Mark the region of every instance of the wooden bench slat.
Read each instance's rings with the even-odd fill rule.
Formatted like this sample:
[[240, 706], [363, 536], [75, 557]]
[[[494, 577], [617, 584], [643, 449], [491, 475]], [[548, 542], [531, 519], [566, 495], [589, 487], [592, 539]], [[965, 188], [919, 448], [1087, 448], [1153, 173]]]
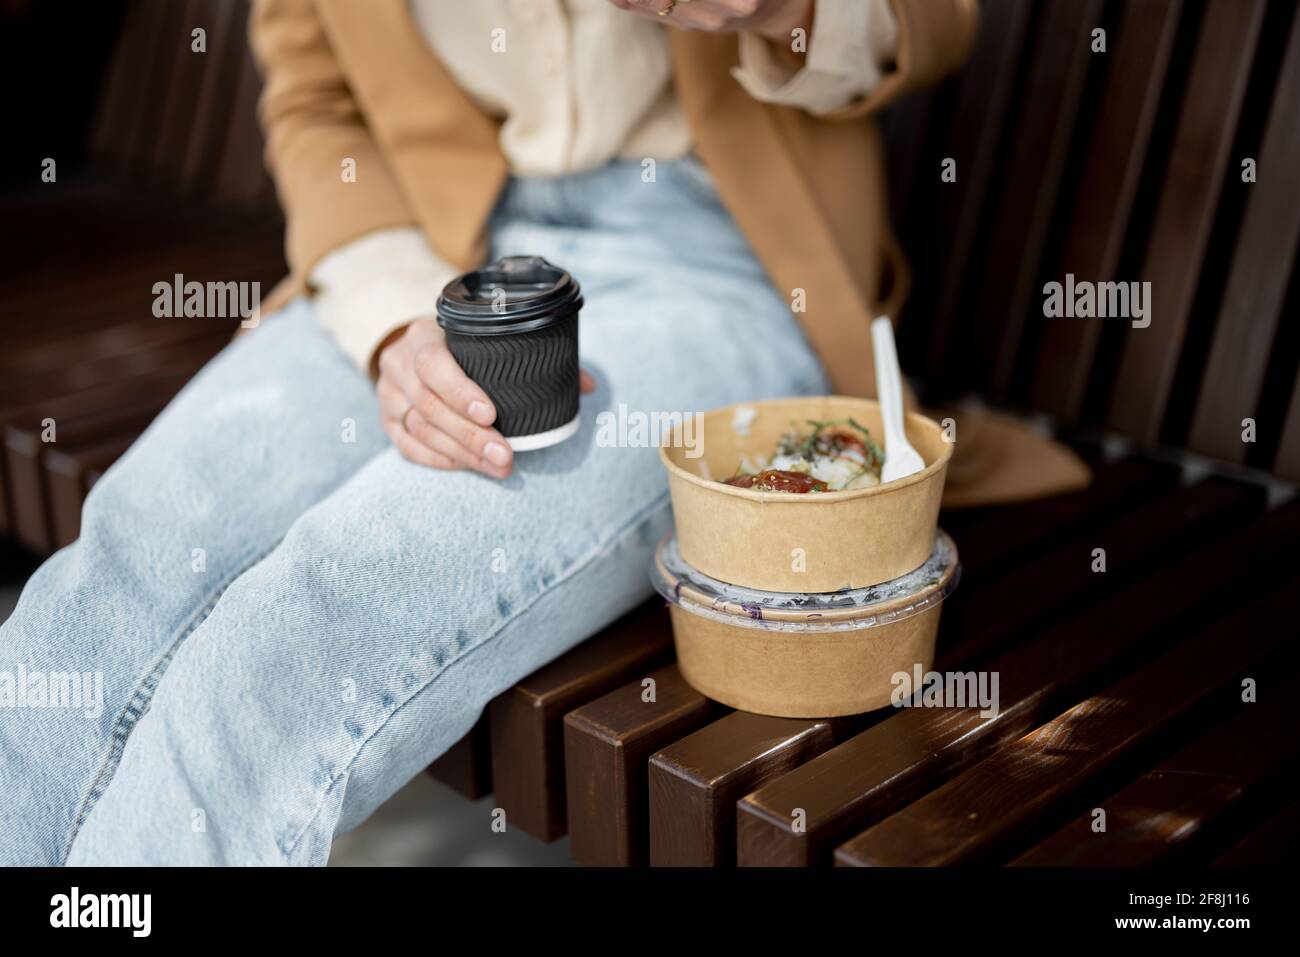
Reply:
[[156, 274], [161, 260], [165, 269], [168, 260], [196, 255], [241, 257], [254, 265], [283, 245], [283, 218], [279, 211], [180, 205], [163, 194], [143, 196], [128, 194], [94, 181], [66, 184], [45, 203], [15, 201], [13, 209], [5, 209], [5, 218], [31, 232], [33, 244], [14, 249], [15, 260], [6, 265], [12, 272], [13, 290], [32, 289], [76, 300], [76, 291], [63, 288], [61, 280], [100, 277], [114, 280], [122, 270], [143, 275]]
[[1112, 796], [1096, 802], [1105, 815], [1105, 830], [1096, 832], [1091, 809], [1010, 863], [1017, 866], [1154, 866], [1188, 849], [1203, 832], [1237, 808], [1250, 793], [1300, 756], [1300, 723], [1293, 721], [1294, 702], [1300, 694], [1300, 679], [1293, 677], [1280, 687], [1264, 678], [1260, 703], [1240, 703], [1236, 714], [1204, 736], [1144, 774]]
[[490, 711], [486, 708], [470, 732], [427, 768], [427, 772], [437, 780], [457, 791], [470, 800], [477, 800], [492, 793]]
[[[7, 436], [12, 429], [15, 441], [24, 441], [21, 436], [40, 435], [42, 419], [49, 417], [58, 422], [74, 420], [106, 408], [125, 405], [142, 394], [166, 393], [170, 398], [207, 362], [207, 356], [198, 355], [173, 367], [152, 372], [139, 377], [113, 382], [67, 395], [39, 400], [34, 404], [20, 409], [0, 411], [0, 428]], [[49, 532], [45, 517], [45, 505], [39, 485], [12, 488], [8, 467], [0, 468], [0, 493], [7, 507], [0, 521], [0, 533], [12, 534], [21, 527], [26, 543], [42, 551], [48, 551]]]
[[86, 475], [91, 470], [101, 472], [113, 464], [135, 442], [136, 434], [125, 434], [102, 439], [94, 444], [74, 450], [56, 448], [45, 451], [44, 480], [49, 507], [53, 548], [58, 549], [69, 545], [79, 537], [81, 509], [87, 492]]
[[1285, 417], [1282, 436], [1273, 468], [1274, 473], [1282, 478], [1300, 484], [1300, 388], [1296, 388], [1293, 392]]
[[200, 326], [200, 336], [156, 345], [148, 344], [129, 352], [89, 358], [68, 363], [55, 370], [42, 373], [34, 382], [23, 377], [16, 377], [0, 389], [0, 408], [10, 408], [27, 402], [37, 389], [41, 396], [65, 395], [152, 373], [186, 361], [195, 356], [213, 356], [233, 335], [238, 322], [217, 324], [199, 320], [189, 320]]
[[891, 107], [883, 117], [883, 137], [888, 150], [887, 158], [891, 223], [905, 225], [908, 221], [908, 209], [918, 171], [925, 160], [923, 150], [930, 127], [932, 109], [937, 93], [926, 91], [905, 98]]
[[988, 371], [985, 393], [1003, 401], [1009, 395], [1026, 316], [1034, 298], [1039, 265], [1060, 186], [1087, 75], [1093, 60], [1089, 34], [1099, 23], [1102, 6], [1100, 0], [1048, 4], [1044, 12], [1045, 21], [1034, 43], [1035, 59], [1025, 81], [1023, 106], [1017, 120], [1001, 197], [985, 250], [988, 258], [978, 300], [975, 349], [977, 367]]
[[745, 795], [831, 747], [837, 738], [836, 729], [843, 719], [794, 719], [735, 712], [667, 746], [652, 757], [649, 765], [650, 861], [653, 866], [734, 866], [735, 860], [736, 802]]
[[1092, 486], [1078, 492], [1008, 507], [1000, 506], [979, 510], [987, 513], [956, 528], [944, 516], [940, 519], [958, 544], [963, 571], [966, 576], [994, 573], [1012, 561], [1024, 561], [1049, 549], [1052, 543], [1086, 528], [1095, 528], [1134, 512], [1176, 487], [1178, 470], [1166, 464], [1134, 459], [1126, 459], [1097, 469]]
[[239, 204], [254, 204], [267, 201], [273, 194], [273, 186], [263, 161], [263, 140], [257, 117], [257, 104], [261, 89], [261, 80], [251, 51], [246, 45], [242, 47], [243, 56], [238, 68], [236, 83], [220, 158], [213, 187], [216, 195], [223, 201]]
[[[1106, 525], [1084, 530], [1059, 543], [1050, 555], [1021, 567], [1013, 574], [987, 581], [972, 573], [944, 609], [943, 634], [956, 636], [969, 655], [982, 655], [1005, 644], [1008, 639], [1050, 615], [1066, 615], [1081, 604], [1096, 602], [1147, 573], [1152, 564], [1241, 524], [1264, 504], [1262, 489], [1212, 477], [1193, 486], [1180, 488], [1147, 504], [1139, 516], [1124, 516]], [[1095, 547], [1105, 549], [1106, 572], [1091, 571]]]
[[1107, 419], [1110, 427], [1152, 444], [1158, 441], [1218, 204], [1218, 200], [1266, 8], [1265, 0], [1209, 0], [1198, 42], [1144, 263], [1137, 280], [1151, 283], [1150, 326], [1127, 329]]
[[1019, 509], [1012, 511], [1006, 509], [1007, 504], [1015, 504], [1034, 511], [1052, 503], [1072, 500], [1077, 497], [1086, 495], [1101, 486], [1102, 466], [1115, 460], [1131, 463], [1135, 461], [1142, 465], [1158, 464], [1149, 460], [1143, 461], [1129, 458], [1114, 450], [1110, 452], [1098, 441], [1081, 439], [1073, 435], [1056, 433], [1051, 436], [1078, 457], [1093, 473], [1091, 483], [1077, 491], [1015, 503], [994, 503], [941, 509], [940, 523], [952, 536], [965, 535], [968, 529], [983, 524], [987, 524], [996, 517], [1019, 513]]
[[12, 369], [14, 375], [29, 379], [70, 365], [70, 356], [77, 356], [74, 362], [92, 358], [98, 360], [211, 335], [216, 333], [233, 336], [234, 322], [215, 331], [212, 324], [201, 321], [160, 322], [152, 317], [146, 319], [130, 320], [100, 328], [87, 328], [44, 344], [33, 343], [29, 348], [15, 350], [0, 358], [0, 373]]
[[[944, 191], [919, 236], [945, 240], [922, 260], [914, 251], [918, 269], [927, 272], [931, 281], [916, 284], [911, 311], [926, 318], [928, 348], [925, 372], [929, 381], [942, 381], [953, 365], [953, 343], [966, 302], [964, 295], [970, 260], [980, 241], [980, 223], [990, 184], [995, 178], [1011, 101], [1020, 79], [1017, 68], [1034, 12], [1030, 0], [995, 0], [984, 5], [978, 42], [966, 67], [954, 114], [955, 120], [943, 154], [957, 163], [957, 183], [936, 185]], [[938, 169], [930, 169], [928, 173], [938, 179]]]
[[184, 238], [180, 227], [189, 227], [196, 218], [184, 209], [171, 208], [170, 215], [163, 218], [164, 207], [156, 198], [132, 200], [115, 187], [97, 179], [61, 181], [56, 192], [41, 188], [0, 197], [0, 211], [10, 228], [23, 231], [25, 243], [11, 246], [4, 270], [7, 295], [15, 295], [21, 290], [42, 286], [52, 294], [63, 293], [72, 299], [74, 292], [58, 283], [60, 277], [76, 278], [80, 272], [96, 273], [140, 264], [137, 256], [165, 251], [168, 246]]
[[163, 4], [144, 4], [148, 13], [142, 26], [141, 69], [143, 76], [123, 125], [119, 131], [115, 155], [120, 173], [129, 180], [143, 182], [150, 167], [154, 141], [176, 61], [183, 49], [188, 54], [189, 37], [181, 35], [183, 4], [174, 1]]
[[[152, 287], [158, 273], [156, 262], [149, 276], [116, 280], [113, 292], [66, 283], [63, 288], [79, 288], [82, 295], [67, 308], [36, 295], [30, 305], [12, 303], [15, 321], [2, 364], [10, 368], [0, 389], [0, 433], [4, 434], [6, 466], [0, 468], [0, 534], [17, 532], [28, 547], [47, 553], [67, 534], [67, 522], [57, 534], [51, 526], [39, 470], [43, 419], [54, 418], [65, 439], [70, 420], [113, 410], [117, 405], [133, 406], [137, 390], [152, 396], [157, 382], [166, 394], [157, 409], [230, 340], [238, 322], [178, 318], [160, 325], [155, 318], [141, 323], [136, 317], [150, 314]], [[265, 278], [275, 277], [280, 256], [278, 239], [270, 255], [254, 241], [237, 254], [216, 245], [217, 258], [194, 259], [185, 252], [184, 274], [191, 279], [209, 277], [208, 269], [234, 267], [239, 271], [226, 272], [223, 278], [247, 276], [250, 265]], [[80, 361], [49, 363], [57, 355], [47, 346], [50, 335], [66, 336], [56, 352], [65, 351], [68, 341], [81, 341]]]
[[564, 720], [566, 792], [571, 855], [577, 863], [594, 866], [636, 866], [648, 863], [649, 798], [647, 762], [654, 752], [714, 719], [727, 710], [689, 687], [674, 663], [645, 677], [654, 682], [654, 700], [648, 701], [640, 678], [568, 713]]
[[213, 18], [208, 47], [211, 66], [205, 71], [195, 107], [187, 144], [178, 173], [179, 187], [188, 194], [206, 197], [216, 176], [226, 129], [226, 119], [230, 114], [237, 85], [236, 79], [243, 60], [249, 14], [247, 0], [229, 0]]
[[1288, 639], [1272, 625], [1300, 615], [1300, 581], [1292, 581], [1162, 658], [1078, 704], [1038, 729], [1000, 748], [989, 757], [839, 847], [834, 855], [837, 866], [930, 866], [991, 861], [1017, 849], [1016, 845], [1091, 779], [1148, 744], [1161, 732], [1214, 697], [1240, 696], [1234, 680]]
[[[750, 865], [806, 866], [828, 862], [834, 845], [1004, 742], [1025, 733], [1045, 716], [1051, 703], [1099, 676], [1124, 667], [1131, 658], [1158, 654], [1161, 636], [1187, 622], [1208, 621], [1232, 608], [1243, 582], [1266, 588], [1300, 532], [1300, 505], [1292, 505], [1261, 517], [1220, 544], [1189, 548], [1190, 556], [1152, 566], [1152, 572], [1122, 592], [1061, 623], [985, 667], [1000, 674], [1001, 711], [995, 720], [979, 716], [977, 709], [906, 709], [744, 798], [738, 805], [738, 861]], [[960, 645], [936, 662], [942, 672], [967, 667]], [[803, 830], [791, 826], [797, 809], [804, 812]]]
[[1255, 417], [1300, 240], [1300, 149], [1300, 19], [1293, 22], [1258, 159], [1257, 182], [1248, 187], [1247, 206], [1233, 255], [1187, 446], [1225, 460], [1244, 462], [1248, 445], [1241, 440], [1243, 418]]
[[[1145, 0], [1121, 5], [1121, 22], [1113, 34], [1113, 57], [1087, 148], [1088, 152], [1057, 271], [1100, 282], [1113, 280], [1128, 231], [1130, 217], [1183, 8], [1181, 0]], [[1031, 391], [1032, 405], [1073, 423], [1080, 418], [1102, 326], [1098, 320], [1048, 320], [1035, 360]]]
[[143, 84], [146, 67], [145, 38], [145, 21], [152, 17], [148, 0], [128, 0], [113, 50], [109, 57], [103, 93], [97, 108], [89, 143], [91, 153], [101, 164], [111, 164], [133, 111]]
[[213, 65], [205, 42], [205, 53], [193, 52], [192, 30], [200, 28], [210, 35], [213, 22], [219, 15], [220, 7], [205, 0], [173, 0], [179, 11], [175, 27], [171, 66], [167, 73], [167, 83], [158, 113], [157, 125], [153, 132], [149, 164], [139, 171], [140, 177], [163, 183], [174, 180], [176, 169], [185, 156], [185, 144], [195, 120], [195, 108], [205, 72]]
[[493, 782], [496, 805], [506, 811], [507, 823], [546, 843], [566, 834], [566, 815], [563, 718], [566, 713], [672, 660], [671, 628], [662, 602], [654, 599], [494, 699], [490, 707]]
[[264, 229], [261, 235], [251, 234], [237, 240], [222, 233], [207, 236], [197, 235], [181, 244], [173, 244], [165, 251], [135, 251], [131, 263], [108, 262], [78, 269], [42, 271], [29, 281], [17, 280], [6, 292], [6, 312], [14, 321], [11, 335], [14, 349], [46, 346], [51, 336], [70, 330], [92, 331], [109, 324], [108, 309], [119, 322], [152, 317], [155, 282], [171, 280], [179, 272], [188, 281], [259, 281], [266, 285], [278, 279], [284, 272], [281, 239], [267, 236]]
[[[162, 322], [152, 317], [153, 284], [161, 276], [180, 271], [188, 280], [231, 279], [268, 283], [283, 273], [282, 242], [263, 222], [236, 238], [210, 226], [183, 242], [122, 264], [109, 257], [80, 272], [75, 263], [17, 279], [12, 296], [6, 291], [6, 314], [13, 319], [0, 366], [6, 370], [0, 389], [0, 433], [7, 434], [9, 445], [29, 468], [16, 501], [7, 468], [0, 469], [0, 534], [14, 531], [19, 510], [26, 522], [24, 540], [31, 547], [46, 551], [58, 540], [46, 523], [46, 502], [36, 493], [40, 488], [37, 441], [45, 418], [54, 418], [62, 431], [69, 421], [112, 411], [156, 393], [155, 382], [165, 380], [160, 408], [185, 382], [174, 378], [173, 368], [186, 369], [186, 379], [227, 343], [238, 321], [183, 318]], [[78, 361], [67, 361], [68, 348], [74, 348]]]
[[1215, 860], [1214, 867], [1250, 867], [1291, 865], [1300, 846], [1300, 801], [1294, 801], [1249, 834]]

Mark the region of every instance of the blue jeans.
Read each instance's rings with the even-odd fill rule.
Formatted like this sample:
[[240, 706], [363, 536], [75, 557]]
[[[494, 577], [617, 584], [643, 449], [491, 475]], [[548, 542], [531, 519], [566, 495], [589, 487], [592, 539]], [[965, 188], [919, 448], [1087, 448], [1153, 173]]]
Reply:
[[324, 864], [334, 836], [356, 825], [471, 728], [487, 701], [647, 598], [651, 550], [672, 519], [656, 449], [605, 447], [595, 441], [600, 410], [693, 411], [736, 401], [827, 390], [825, 377], [781, 294], [773, 289], [695, 159], [659, 164], [657, 182], [643, 183], [638, 162], [552, 180], [515, 180], [508, 186], [491, 223], [492, 255], [541, 254], [571, 270], [582, 283], [581, 354], [600, 387], [582, 400], [580, 433], [557, 447], [519, 454], [510, 479], [428, 470], [402, 459], [382, 433], [373, 389], [319, 329], [309, 303], [299, 301], [230, 345], [193, 380], [93, 490], [84, 507], [82, 537], [39, 568], [0, 633], [0, 674], [89, 673], [102, 679], [102, 707], [0, 706], [0, 864]]

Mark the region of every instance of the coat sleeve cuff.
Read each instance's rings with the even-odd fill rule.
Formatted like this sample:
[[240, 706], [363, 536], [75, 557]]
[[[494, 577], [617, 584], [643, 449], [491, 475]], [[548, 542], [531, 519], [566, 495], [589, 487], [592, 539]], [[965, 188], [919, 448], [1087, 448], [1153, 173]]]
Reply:
[[767, 38], [746, 32], [739, 36], [739, 65], [731, 72], [743, 88], [758, 101], [802, 109], [818, 116], [841, 108], [878, 86], [895, 56], [898, 39], [898, 26], [888, 0], [817, 0], [804, 66], [796, 70], [778, 57]]
[[310, 272], [318, 321], [333, 335], [342, 351], [369, 377], [375, 350], [392, 331], [416, 319], [433, 317], [440, 290], [460, 272], [436, 255], [420, 231], [414, 228], [397, 228], [374, 231], [325, 255]]

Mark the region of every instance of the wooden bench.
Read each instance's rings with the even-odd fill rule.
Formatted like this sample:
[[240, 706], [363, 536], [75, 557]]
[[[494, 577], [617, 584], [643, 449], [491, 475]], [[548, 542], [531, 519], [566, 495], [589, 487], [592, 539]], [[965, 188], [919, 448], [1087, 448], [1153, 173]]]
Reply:
[[[566, 836], [579, 863], [628, 865], [1147, 864], [1171, 861], [1232, 865], [1281, 861], [1300, 844], [1300, 810], [1284, 784], [1300, 763], [1300, 737], [1289, 709], [1300, 668], [1294, 647], [1300, 575], [1292, 550], [1300, 538], [1300, 418], [1297, 242], [1300, 237], [1300, 19], [1291, 3], [1257, 0], [1085, 0], [1075, 3], [988, 0], [979, 44], [962, 74], [886, 114], [894, 218], [916, 274], [900, 348], [929, 403], [970, 397], [1035, 416], [1094, 466], [1092, 488], [1040, 502], [943, 514], [961, 552], [965, 578], [943, 610], [937, 669], [997, 673], [1000, 708], [893, 709], [837, 720], [778, 719], [728, 710], [693, 691], [675, 670], [667, 612], [654, 600], [495, 699], [472, 732], [428, 770], [443, 783], [505, 811], [508, 824], [547, 842]], [[75, 538], [79, 497], [188, 376], [219, 347], [230, 330], [149, 323], [146, 278], [159, 271], [270, 281], [284, 266], [250, 109], [255, 90], [236, 3], [130, 1], [90, 140], [95, 158], [81, 191], [53, 201], [34, 191], [2, 199], [7, 221], [28, 230], [29, 274], [6, 284], [0, 407], [5, 505], [0, 530], [42, 553]], [[1042, 286], [1069, 273], [1091, 282], [1151, 280], [1154, 321], [1140, 330], [1121, 320], [1044, 319]], [[176, 54], [201, 19], [209, 17], [209, 61]], [[204, 204], [194, 215], [142, 197], [142, 190]], [[39, 444], [40, 419], [58, 413], [58, 450]], [[1257, 182], [1242, 182], [1245, 157], [1257, 161]], [[956, 182], [939, 179], [944, 159], [956, 160]], [[1096, 28], [1105, 30], [1106, 52], [1092, 52]], [[1243, 442], [1243, 419], [1255, 420], [1255, 441]], [[1105, 549], [1105, 572], [1092, 570], [1096, 548]]]
[[[85, 162], [59, 154], [56, 184], [39, 183], [40, 158], [31, 155], [25, 182], [0, 198], [7, 237], [3, 301], [5, 349], [0, 356], [0, 533], [43, 555], [77, 538], [82, 500], [90, 486], [197, 370], [228, 342], [239, 320], [207, 318], [160, 322], [152, 314], [154, 283], [180, 273], [189, 281], [259, 281], [266, 290], [285, 273], [281, 221], [261, 158], [261, 139], [254, 110], [259, 83], [246, 39], [246, 2], [132, 0], [116, 6], [120, 32], [104, 57], [106, 69], [93, 119], [84, 139]], [[38, 61], [64, 49], [46, 33], [50, 48], [14, 51]], [[206, 53], [191, 52], [192, 30], [206, 30]], [[39, 7], [12, 30], [44, 26]], [[48, 418], [57, 424], [57, 444], [41, 441]], [[57, 63], [75, 82], [80, 63]]]

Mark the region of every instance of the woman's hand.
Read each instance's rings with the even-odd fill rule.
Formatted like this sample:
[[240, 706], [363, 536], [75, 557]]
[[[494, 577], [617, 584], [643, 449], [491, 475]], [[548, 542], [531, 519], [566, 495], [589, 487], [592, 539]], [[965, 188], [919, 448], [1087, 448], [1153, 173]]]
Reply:
[[[513, 452], [501, 434], [491, 427], [497, 413], [487, 395], [463, 371], [446, 345], [443, 331], [433, 319], [421, 319], [390, 336], [379, 352], [377, 390], [384, 430], [404, 457], [416, 463], [439, 469], [473, 469], [495, 478], [505, 478], [512, 472]], [[596, 383], [586, 371], [581, 373], [581, 391], [592, 392]]]
[[680, 29], [713, 32], [725, 31], [730, 32], [742, 31], [756, 33], [781, 44], [788, 44], [793, 30], [799, 28], [810, 30], [814, 0], [609, 0], [616, 6]]

